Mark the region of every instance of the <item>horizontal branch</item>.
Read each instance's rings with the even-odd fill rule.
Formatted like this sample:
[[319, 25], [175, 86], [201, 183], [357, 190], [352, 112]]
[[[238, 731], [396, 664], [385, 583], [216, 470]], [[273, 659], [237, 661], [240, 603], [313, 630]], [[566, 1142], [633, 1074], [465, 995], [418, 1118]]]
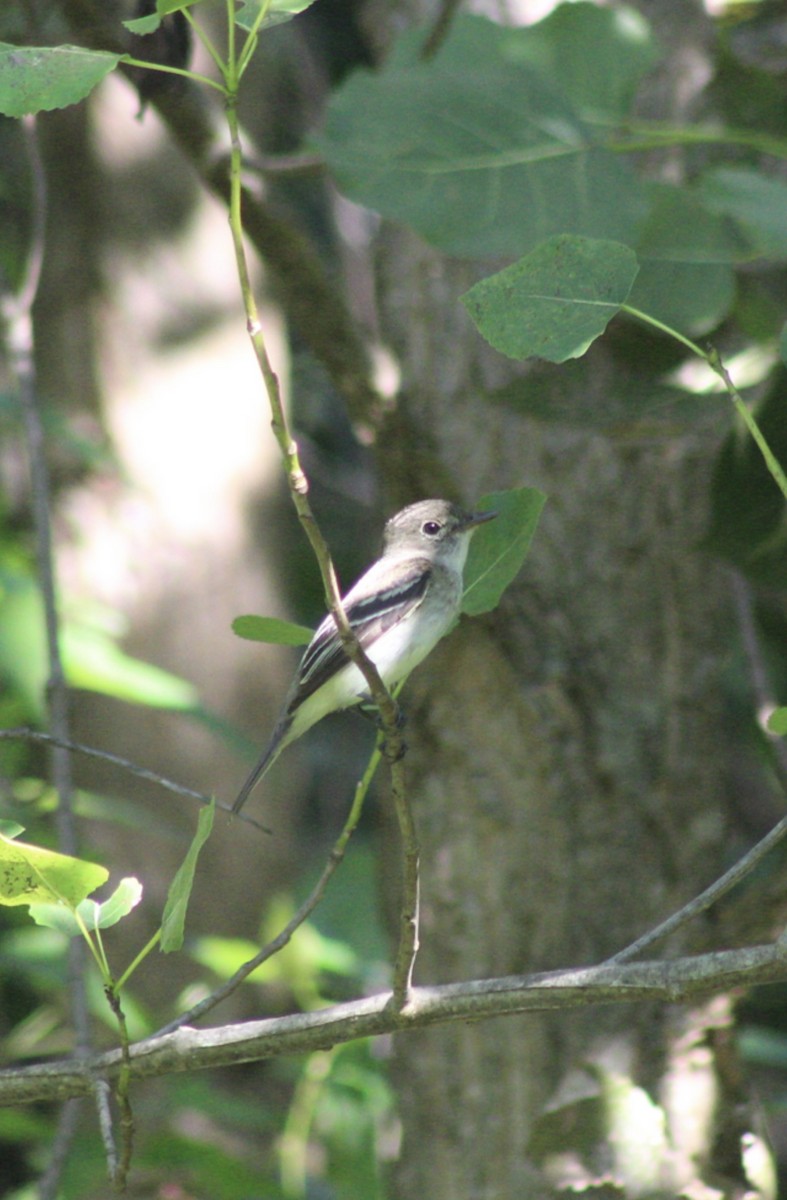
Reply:
[[[527, 976], [514, 976], [411, 989], [407, 1005], [399, 1011], [392, 1006], [390, 992], [312, 1012], [205, 1029], [184, 1028], [137, 1042], [130, 1050], [131, 1078], [135, 1080], [178, 1072], [233, 1065], [288, 1054], [307, 1053], [357, 1039], [455, 1021], [476, 1020], [495, 1016], [637, 1001], [681, 1002], [704, 994], [787, 979], [787, 945], [777, 944], [720, 952], [668, 961], [569, 969]], [[67, 1098], [90, 1093], [99, 1077], [116, 1077], [121, 1064], [121, 1052], [116, 1050], [77, 1061], [71, 1059], [0, 1072], [0, 1105]]]

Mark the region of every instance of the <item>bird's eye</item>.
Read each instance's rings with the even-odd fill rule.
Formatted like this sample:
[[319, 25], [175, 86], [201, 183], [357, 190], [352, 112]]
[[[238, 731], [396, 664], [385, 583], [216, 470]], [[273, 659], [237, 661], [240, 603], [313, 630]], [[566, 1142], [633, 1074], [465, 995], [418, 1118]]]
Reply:
[[442, 526], [440, 522], [432, 520], [424, 522], [422, 526], [422, 532], [429, 537], [434, 537], [438, 535], [441, 530]]

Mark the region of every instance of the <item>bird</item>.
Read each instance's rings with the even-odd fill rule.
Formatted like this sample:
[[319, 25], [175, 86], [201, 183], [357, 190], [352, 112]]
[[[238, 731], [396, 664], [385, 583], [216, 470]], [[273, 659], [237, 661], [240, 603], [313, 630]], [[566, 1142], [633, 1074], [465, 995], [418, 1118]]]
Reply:
[[[452, 627], [459, 613], [462, 595], [462, 577], [471, 538], [477, 527], [497, 516], [494, 510], [471, 512], [443, 499], [428, 499], [409, 505], [386, 521], [382, 554], [343, 597], [342, 603], [349, 625], [389, 690], [403, 681]], [[231, 811], [238, 814], [252, 791], [285, 748], [328, 714], [370, 701], [368, 685], [360, 669], [347, 657], [333, 615], [328, 613], [319, 626], [304, 653], [267, 746], [240, 789]]]

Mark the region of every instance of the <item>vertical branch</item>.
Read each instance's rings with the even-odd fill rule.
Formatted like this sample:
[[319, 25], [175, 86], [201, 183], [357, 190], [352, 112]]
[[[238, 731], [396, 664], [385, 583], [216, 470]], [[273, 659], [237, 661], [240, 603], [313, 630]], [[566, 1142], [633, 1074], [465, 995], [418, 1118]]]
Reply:
[[374, 703], [379, 710], [391, 760], [400, 757], [403, 751], [403, 741], [399, 727], [399, 712], [395, 701], [385, 686], [375, 666], [364, 652], [349, 624], [342, 604], [338, 583], [329, 550], [308, 502], [309, 483], [300, 463], [297, 443], [292, 435], [284, 409], [279, 381], [270, 361], [251, 283], [245, 249], [241, 207], [242, 192], [241, 183], [242, 152], [237, 112], [236, 82], [230, 66], [227, 85], [226, 110], [231, 139], [230, 168], [230, 224], [248, 331], [270, 404], [272, 429], [280, 449], [294, 506], [302, 526], [318, 562], [328, 607], [334, 618], [345, 651], [364, 676]]
[[83, 1106], [83, 1099], [74, 1097], [64, 1102], [60, 1111], [56, 1130], [49, 1154], [49, 1160], [46, 1169], [38, 1181], [37, 1200], [56, 1200], [62, 1196], [61, 1179], [73, 1141], [76, 1135], [78, 1123]]
[[[38, 285], [43, 257], [46, 197], [44, 172], [32, 117], [23, 122], [31, 177], [33, 200], [32, 210], [33, 226], [27, 275], [18, 295], [5, 296], [3, 306], [9, 362], [17, 386], [22, 410], [28, 459], [38, 574], [43, 601], [48, 662], [46, 699], [52, 735], [64, 742], [69, 738], [68, 698], [59, 645], [59, 623], [50, 514], [50, 488], [43, 428], [37, 400], [33, 346], [32, 307]], [[59, 797], [56, 819], [60, 847], [64, 853], [74, 855], [77, 849], [72, 807], [73, 789], [69, 752], [53, 743], [50, 748], [51, 777]]]
[[399, 940], [394, 962], [392, 989], [392, 1005], [397, 1010], [401, 1010], [407, 1002], [412, 981], [413, 968], [419, 945], [419, 920], [420, 898], [419, 862], [420, 854], [415, 825], [405, 791], [403, 765], [401, 760], [391, 764], [392, 780], [392, 798], [399, 827], [402, 850], [402, 894], [400, 906], [400, 917]]
[[241, 204], [243, 195], [241, 184], [242, 151], [237, 113], [237, 82], [234, 63], [230, 62], [226, 77], [227, 86], [226, 109], [231, 141], [230, 164], [230, 222], [239, 280], [246, 314], [247, 328], [270, 403], [272, 429], [280, 449], [294, 506], [320, 568], [327, 603], [347, 655], [363, 674], [373, 701], [380, 714], [385, 744], [385, 755], [391, 767], [393, 799], [402, 842], [403, 868], [403, 893], [400, 936], [394, 969], [393, 1002], [400, 1009], [407, 1000], [418, 943], [419, 857], [415, 827], [407, 800], [404, 771], [401, 761], [405, 748], [400, 726], [398, 705], [384, 684], [376, 667], [363, 650], [349, 624], [343, 606], [330, 552], [314, 517], [308, 499], [309, 483], [300, 463], [297, 444], [290, 430], [282, 401], [279, 381], [269, 359], [251, 283], [245, 249]]
[[[46, 204], [46, 186], [33, 117], [22, 121], [30, 173], [32, 200], [31, 244], [25, 277], [17, 293], [9, 291], [2, 297], [2, 314], [10, 371], [16, 382], [22, 411], [29, 470], [39, 583], [43, 600], [48, 662], [46, 701], [51, 733], [61, 744], [69, 741], [68, 697], [59, 645], [59, 622], [50, 513], [51, 494], [42, 421], [38, 405], [33, 347], [32, 308], [39, 282], [44, 251]], [[56, 825], [60, 849], [67, 854], [76, 854], [77, 840], [73, 815], [73, 785], [69, 752], [53, 741], [49, 749], [50, 777], [58, 796]], [[68, 976], [76, 1055], [85, 1056], [90, 1050], [89, 1024], [84, 979], [84, 946], [79, 938], [69, 940]], [[53, 1195], [57, 1189], [57, 1177], [65, 1162], [67, 1146], [75, 1131], [75, 1113], [71, 1105], [63, 1111], [58, 1134], [59, 1149], [46, 1178]]]

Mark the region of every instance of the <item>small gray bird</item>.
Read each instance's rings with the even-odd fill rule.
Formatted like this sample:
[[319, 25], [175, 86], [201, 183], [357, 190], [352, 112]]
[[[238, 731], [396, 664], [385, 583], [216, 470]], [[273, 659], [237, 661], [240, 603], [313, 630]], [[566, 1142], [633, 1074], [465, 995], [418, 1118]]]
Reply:
[[[385, 525], [383, 554], [342, 599], [349, 624], [389, 690], [405, 679], [447, 633], [458, 615], [462, 596], [462, 574], [474, 528], [498, 515], [491, 511], [469, 513], [447, 501], [436, 499], [412, 504], [391, 518]], [[348, 708], [370, 698], [365, 678], [345, 653], [332, 614], [323, 619], [304, 654], [268, 746], [241, 789], [232, 809], [237, 814], [255, 786], [286, 746], [331, 712]]]

